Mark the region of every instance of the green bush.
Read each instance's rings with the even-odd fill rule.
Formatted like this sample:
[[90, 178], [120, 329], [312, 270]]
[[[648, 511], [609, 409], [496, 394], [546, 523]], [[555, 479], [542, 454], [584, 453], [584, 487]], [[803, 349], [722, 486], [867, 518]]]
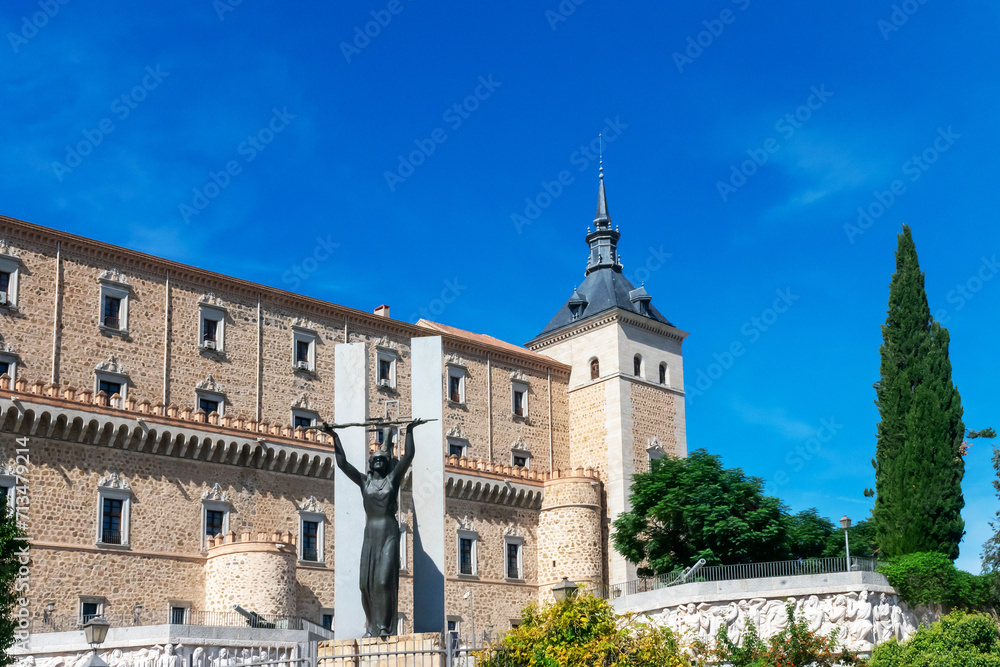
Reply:
[[601, 667], [645, 667], [653, 665], [667, 667], [690, 667], [704, 663], [689, 659], [677, 636], [668, 629], [640, 622], [634, 615], [618, 616], [608, 601], [589, 595], [579, 595], [551, 605], [541, 606], [532, 603], [522, 613], [522, 624], [504, 637], [501, 642], [477, 655], [476, 664], [480, 667]]
[[957, 611], [945, 616], [930, 627], [922, 627], [907, 641], [901, 643], [893, 639], [875, 647], [871, 660], [871, 667], [1000, 667], [1000, 634], [995, 620], [986, 614]]
[[964, 609], [985, 609], [992, 603], [990, 590], [993, 575], [974, 575], [957, 569], [949, 557], [937, 552], [924, 552], [902, 556], [880, 564], [879, 572], [885, 574], [890, 584], [897, 590], [904, 601], [911, 606], [937, 603]]
[[793, 605], [787, 604], [786, 609], [789, 622], [785, 630], [765, 640], [760, 638], [753, 624], [749, 624], [741, 645], [737, 645], [729, 639], [725, 629], [720, 630], [717, 639], [717, 644], [712, 656], [718, 663], [738, 667], [830, 667], [837, 665], [865, 665], [865, 661], [839, 644], [835, 633], [825, 637], [809, 630], [807, 622], [803, 616], [795, 617]]

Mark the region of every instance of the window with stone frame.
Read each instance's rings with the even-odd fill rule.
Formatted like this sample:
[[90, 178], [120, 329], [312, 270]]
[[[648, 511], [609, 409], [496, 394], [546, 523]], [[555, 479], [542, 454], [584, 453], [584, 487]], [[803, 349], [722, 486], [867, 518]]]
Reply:
[[103, 616], [106, 599], [102, 597], [94, 596], [80, 596], [79, 601], [79, 620], [82, 625], [99, 616]]
[[633, 361], [633, 366], [634, 376], [641, 377], [643, 368], [642, 365], [642, 359], [641, 355], [635, 354]]
[[293, 326], [293, 366], [294, 370], [312, 373], [316, 372], [316, 351], [318, 336], [315, 331], [301, 327]]
[[[103, 332], [127, 334], [129, 326], [129, 311], [130, 289], [127, 283], [121, 280], [101, 278], [100, 297], [99, 327]], [[120, 276], [120, 274], [109, 272], [116, 276]]]
[[526, 382], [514, 381], [511, 386], [511, 408], [513, 416], [517, 418], [528, 418], [528, 385]]
[[0, 376], [5, 374], [10, 377], [11, 381], [16, 380], [16, 361], [13, 357], [5, 355], [0, 355]]
[[523, 540], [518, 537], [507, 537], [504, 542], [505, 566], [505, 579], [523, 580]]
[[225, 351], [225, 321], [226, 311], [222, 309], [205, 305], [199, 305], [199, 334], [198, 345], [202, 350], [220, 352]]
[[21, 269], [21, 260], [5, 241], [0, 238], [0, 309], [17, 310], [19, 302], [18, 295], [18, 288]]
[[299, 510], [299, 560], [303, 563], [323, 564], [325, 560], [325, 530], [326, 516], [314, 497], [311, 497], [302, 504]]
[[590, 379], [594, 380], [599, 378], [600, 374], [600, 367], [598, 358], [593, 358], [590, 362]]
[[469, 530], [459, 530], [457, 534], [458, 566], [458, 575], [473, 576], [478, 575], [477, 553], [479, 536], [476, 532]]
[[396, 374], [397, 366], [397, 352], [392, 347], [378, 346], [376, 349], [376, 376], [377, 386], [381, 388], [395, 389], [397, 384], [397, 378]]

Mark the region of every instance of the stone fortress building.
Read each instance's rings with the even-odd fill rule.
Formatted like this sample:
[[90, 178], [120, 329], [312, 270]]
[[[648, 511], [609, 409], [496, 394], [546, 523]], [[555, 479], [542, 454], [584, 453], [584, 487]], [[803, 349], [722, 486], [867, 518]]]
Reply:
[[[277, 623], [290, 618], [321, 637], [336, 619], [334, 523], [335, 468], [331, 442], [313, 427], [320, 421], [345, 421], [335, 413], [336, 346], [361, 343], [365, 354], [367, 418], [409, 416], [414, 395], [411, 349], [419, 338], [440, 337], [440, 368], [440, 445], [443, 462], [445, 615], [448, 628], [463, 633], [506, 632], [528, 602], [545, 598], [562, 578], [598, 586], [632, 579], [635, 571], [609, 548], [609, 523], [628, 503], [629, 479], [654, 457], [686, 454], [681, 332], [652, 305], [648, 291], [623, 277], [602, 174], [583, 281], [540, 334], [522, 347], [434, 322], [405, 323], [391, 318], [388, 305], [364, 312], [0, 216], [0, 484], [5, 499], [29, 498], [21, 510], [31, 538], [31, 634], [78, 628], [79, 619], [103, 613], [113, 624], [212, 625], [239, 605]], [[401, 502], [400, 633], [414, 630], [413, 491], [406, 485]]]

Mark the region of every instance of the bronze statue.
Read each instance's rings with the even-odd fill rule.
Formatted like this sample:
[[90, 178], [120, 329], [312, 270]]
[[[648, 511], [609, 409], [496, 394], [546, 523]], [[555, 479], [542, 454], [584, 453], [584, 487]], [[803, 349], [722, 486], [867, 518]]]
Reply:
[[345, 475], [361, 489], [366, 519], [361, 556], [360, 585], [363, 606], [366, 617], [366, 637], [387, 637], [396, 635], [399, 580], [399, 551], [400, 531], [397, 519], [399, 491], [406, 472], [414, 457], [413, 429], [428, 420], [416, 419], [409, 422], [406, 428], [404, 450], [399, 460], [393, 458], [392, 427], [382, 423], [383, 443], [373, 442], [375, 450], [370, 457], [366, 476], [347, 461], [342, 445], [335, 429], [352, 425], [324, 425], [323, 430], [333, 436], [336, 462]]

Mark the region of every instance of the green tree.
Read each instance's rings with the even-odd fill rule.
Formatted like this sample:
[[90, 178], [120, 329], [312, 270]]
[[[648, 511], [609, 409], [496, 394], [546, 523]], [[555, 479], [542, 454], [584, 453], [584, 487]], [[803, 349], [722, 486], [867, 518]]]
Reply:
[[944, 667], [1000, 667], [1000, 643], [996, 621], [986, 614], [968, 614], [961, 611], [954, 611], [929, 627], [922, 627], [907, 641], [900, 643], [894, 638], [875, 647], [870, 661], [871, 667], [909, 667], [913, 666]]
[[7, 665], [13, 663], [13, 658], [8, 651], [15, 641], [15, 631], [18, 627], [18, 622], [14, 616], [15, 607], [18, 599], [14, 586], [21, 565], [18, 552], [25, 543], [19, 539], [23, 535], [17, 526], [14, 514], [7, 511], [6, 505], [0, 504], [0, 665]]
[[671, 667], [687, 667], [704, 663], [690, 660], [684, 652], [685, 647], [669, 629], [641, 622], [635, 615], [618, 616], [608, 601], [589, 595], [579, 595], [544, 607], [532, 602], [522, 613], [522, 624], [507, 634], [498, 644], [478, 654], [476, 664], [482, 667], [507, 667], [513, 665], [528, 667], [645, 667], [652, 665]]
[[825, 556], [832, 539], [839, 535], [843, 543], [842, 531], [836, 528], [830, 519], [820, 516], [816, 508], [810, 508], [789, 517], [788, 524], [788, 550], [793, 558], [816, 558]]
[[[993, 573], [991, 588], [991, 594], [994, 600], [1000, 600], [1000, 511], [997, 511], [996, 520], [989, 522], [994, 533], [983, 545], [982, 559], [984, 571]], [[992, 483], [1000, 498], [1000, 450], [994, 445], [992, 457], [993, 466], [997, 476]], [[977, 437], [990, 438], [996, 437], [995, 431], [990, 428], [977, 432], [970, 432], [969, 439]]]
[[875, 385], [880, 421], [878, 425], [876, 457], [876, 500], [872, 515], [882, 555], [891, 557], [915, 552], [938, 551], [956, 559], [965, 526], [960, 514], [964, 504], [960, 485], [964, 474], [962, 410], [959, 393], [952, 383], [948, 331], [932, 320], [915, 247], [909, 227], [905, 226], [897, 241], [896, 268], [890, 286], [887, 318], [882, 333], [880, 380]]
[[764, 481], [759, 477], [749, 477], [740, 469], [723, 469], [720, 457], [698, 448], [686, 458], [668, 457], [652, 461], [650, 472], [635, 474], [631, 490], [632, 509], [621, 514], [614, 522], [613, 542], [616, 550], [632, 563], [641, 564], [640, 574], [658, 574], [689, 566], [702, 557], [711, 565], [745, 563], [786, 559], [789, 555], [787, 541], [788, 519], [785, 509], [777, 498], [763, 495]]

